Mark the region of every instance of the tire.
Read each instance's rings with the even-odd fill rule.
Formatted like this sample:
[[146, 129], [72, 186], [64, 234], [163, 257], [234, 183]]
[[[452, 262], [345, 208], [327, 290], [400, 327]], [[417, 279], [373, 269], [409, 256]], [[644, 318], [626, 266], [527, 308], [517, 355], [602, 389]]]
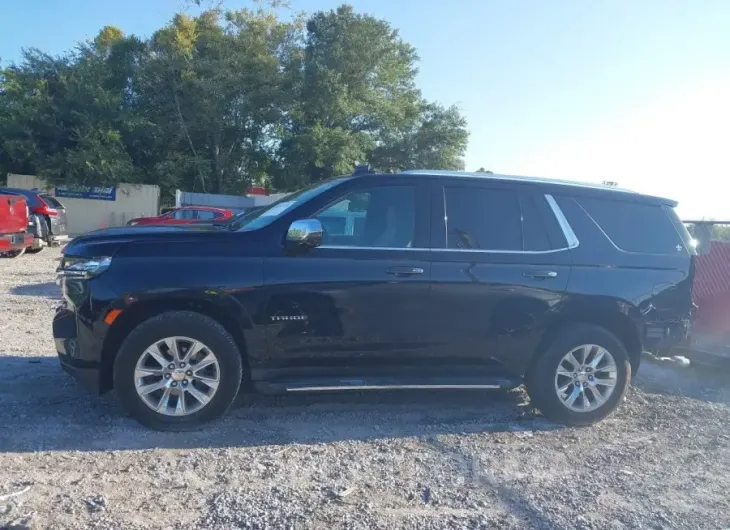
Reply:
[[[210, 317], [190, 311], [176, 311], [161, 314], [141, 323], [126, 337], [114, 361], [113, 374], [114, 389], [123, 408], [138, 422], [151, 429], [167, 431], [182, 431], [195, 430], [225, 414], [236, 398], [242, 381], [242, 360], [239, 350], [231, 336], [220, 323]], [[201, 386], [200, 380], [188, 379], [180, 369], [157, 376], [157, 358], [150, 354], [153, 345], [160, 344], [157, 350], [172, 364], [174, 359], [161, 341], [169, 337], [175, 337], [181, 340], [178, 344], [182, 357], [186, 348], [184, 339], [189, 338], [207, 347], [191, 357], [188, 368], [196, 368], [195, 356], [204, 357], [213, 352], [216, 361], [217, 387], [206, 404], [192, 396], [194, 390], [210, 392], [212, 388], [205, 384]], [[168, 414], [153, 410], [155, 400], [161, 393], [160, 404], [167, 392], [181, 392], [183, 383], [190, 392], [183, 400], [183, 407], [189, 411], [182, 415], [171, 415], [170, 409], [177, 409], [180, 399], [176, 394], [169, 394], [163, 408]], [[137, 390], [137, 382], [143, 385], [165, 383], [165, 387], [145, 395], [146, 402]], [[147, 373], [147, 369], [156, 371], [154, 375], [137, 379], [137, 373]], [[137, 372], [138, 362], [146, 364], [142, 368], [143, 372]], [[177, 377], [185, 377], [180, 383], [175, 382]], [[176, 389], [169, 388], [169, 385], [177, 385]], [[150, 358], [153, 367], [148, 369]]]
[[24, 249], [12, 250], [14, 251], [9, 251], [2, 253], [2, 257], [13, 259], [11, 258], [16, 258], [22, 256], [26, 251], [25, 247]]
[[[568, 425], [590, 425], [607, 417], [616, 409], [625, 396], [631, 376], [631, 368], [627, 351], [621, 341], [608, 331], [598, 326], [587, 324], [575, 324], [559, 331], [547, 347], [538, 357], [525, 379], [528, 393], [532, 402], [548, 419]], [[615, 373], [610, 370], [609, 358], [604, 353], [596, 368], [577, 369], [579, 386], [574, 382], [572, 362], [564, 362], [564, 356], [583, 345], [593, 345], [599, 348], [589, 348], [588, 364], [597, 357], [602, 348], [610, 355], [615, 365]], [[612, 381], [616, 382], [609, 396], [601, 395], [604, 401], [597, 399], [593, 389], [604, 393]], [[579, 349], [574, 352], [574, 358], [581, 364], [586, 360], [582, 357], [586, 349]], [[558, 389], [566, 388], [565, 384], [570, 386], [561, 394], [567, 401], [574, 400], [571, 408], [559, 395]], [[573, 410], [585, 407], [586, 399], [589, 405], [587, 410]], [[593, 373], [596, 377], [582, 372], [586, 370]], [[560, 368], [561, 376], [556, 375]]]
[[29, 247], [26, 249], [26, 253], [31, 254], [36, 254], [42, 251], [42, 250], [46, 247], [42, 246], [39, 248], [33, 248]]

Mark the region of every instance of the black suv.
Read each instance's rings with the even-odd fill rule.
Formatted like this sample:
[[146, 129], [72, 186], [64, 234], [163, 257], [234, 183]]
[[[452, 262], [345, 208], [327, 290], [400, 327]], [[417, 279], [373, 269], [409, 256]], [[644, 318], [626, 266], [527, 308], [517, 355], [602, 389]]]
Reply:
[[693, 245], [673, 209], [675, 202], [606, 187], [539, 179], [433, 171], [408, 171], [397, 174], [355, 174], [320, 182], [237, 220], [224, 230], [194, 226], [162, 226], [106, 229], [75, 238], [67, 247], [58, 273], [65, 300], [54, 318], [53, 331], [62, 367], [96, 393], [114, 389], [126, 411], [147, 427], [171, 430], [191, 429], [224, 414], [240, 391], [272, 393], [392, 389], [507, 389], [525, 383], [534, 404], [549, 418], [569, 424], [589, 424], [604, 418], [618, 406], [644, 351], [665, 348], [686, 337], [692, 307]]

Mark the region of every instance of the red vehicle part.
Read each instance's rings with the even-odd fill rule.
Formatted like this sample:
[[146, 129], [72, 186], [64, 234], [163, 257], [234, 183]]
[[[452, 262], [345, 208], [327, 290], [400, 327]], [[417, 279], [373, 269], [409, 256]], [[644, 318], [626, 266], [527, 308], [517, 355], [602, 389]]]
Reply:
[[25, 199], [22, 197], [11, 195], [0, 195], [0, 253], [11, 253], [23, 250], [33, 244], [33, 235], [27, 233], [28, 221], [28, 208]]
[[693, 286], [693, 301], [698, 307], [693, 326], [693, 334], [698, 335], [708, 335], [720, 338], [730, 339], [730, 242], [718, 241], [713, 241], [709, 253], [696, 256], [695, 260], [696, 268]]
[[686, 343], [673, 349], [672, 353], [684, 356], [699, 364], [730, 368], [730, 242], [720, 241], [712, 241], [709, 252], [695, 256], [695, 274], [693, 282], [693, 301], [696, 307], [689, 337]]
[[128, 226], [137, 225], [155, 225], [186, 224], [199, 222], [224, 221], [232, 217], [233, 213], [231, 210], [211, 207], [199, 206], [191, 206], [173, 209], [163, 215], [155, 217], [143, 217], [130, 220], [127, 224]]

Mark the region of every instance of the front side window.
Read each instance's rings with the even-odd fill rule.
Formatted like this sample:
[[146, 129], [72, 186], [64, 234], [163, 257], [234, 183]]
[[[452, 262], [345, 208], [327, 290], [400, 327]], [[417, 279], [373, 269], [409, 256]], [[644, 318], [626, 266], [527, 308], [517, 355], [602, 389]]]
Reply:
[[349, 193], [318, 213], [315, 217], [322, 223], [324, 230], [323, 246], [333, 246], [376, 248], [412, 248], [415, 235], [415, 214], [416, 190], [414, 186], [381, 186]]
[[444, 188], [445, 200], [446, 249], [477, 250], [523, 251], [522, 222], [519, 195], [514, 190], [479, 188], [463, 186], [447, 186]]
[[190, 209], [181, 209], [174, 212], [173, 218], [177, 220], [182, 220], [193, 219], [194, 217], [194, 210]]

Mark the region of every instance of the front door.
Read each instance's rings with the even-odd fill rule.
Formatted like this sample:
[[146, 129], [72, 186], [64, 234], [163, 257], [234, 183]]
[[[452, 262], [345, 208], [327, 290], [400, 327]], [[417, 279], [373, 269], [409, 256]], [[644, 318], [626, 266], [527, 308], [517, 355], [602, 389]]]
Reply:
[[433, 342], [445, 345], [441, 357], [451, 365], [474, 366], [502, 365], [507, 368], [522, 366], [526, 355], [531, 355], [538, 343], [542, 329], [554, 308], [560, 301], [567, 286], [571, 263], [567, 242], [545, 196], [527, 188], [491, 181], [475, 182], [454, 179], [434, 182], [432, 190], [432, 272]]
[[266, 258], [265, 266], [267, 337], [271, 370], [287, 368], [281, 374], [295, 375], [298, 368], [309, 376], [320, 372], [327, 375], [381, 373], [395, 367], [418, 362], [419, 352], [424, 346], [430, 280], [429, 221], [429, 190], [428, 181], [404, 178], [359, 182], [310, 216], [320, 220], [324, 228], [324, 238], [321, 246], [303, 255]]

